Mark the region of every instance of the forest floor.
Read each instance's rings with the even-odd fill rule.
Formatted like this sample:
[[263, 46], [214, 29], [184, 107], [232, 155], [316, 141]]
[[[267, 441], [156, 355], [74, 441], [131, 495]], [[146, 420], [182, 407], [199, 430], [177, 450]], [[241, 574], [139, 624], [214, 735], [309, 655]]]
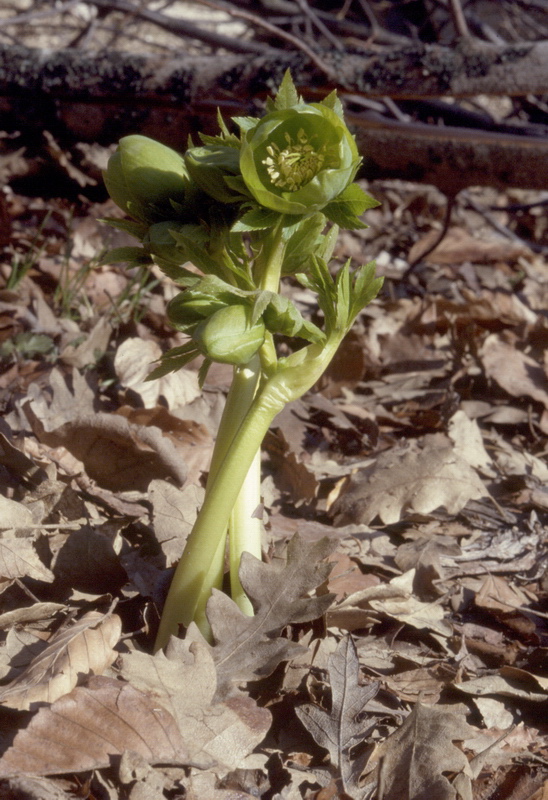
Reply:
[[[178, 289], [160, 272], [102, 263], [106, 249], [135, 243], [100, 220], [121, 214], [100, 192], [100, 171], [113, 148], [84, 145], [77, 165], [46, 131], [48, 154], [73, 188], [69, 195], [41, 183], [31, 197], [12, 178], [38, 165], [35, 152], [2, 150], [0, 175], [8, 184], [0, 195], [0, 795], [8, 800], [176, 800], [345, 800], [545, 800], [548, 796], [548, 287], [548, 192], [472, 187], [457, 195], [444, 237], [432, 251], [446, 220], [447, 198], [433, 187], [393, 180], [362, 184], [381, 204], [366, 214], [367, 230], [341, 233], [334, 258], [358, 266], [374, 259], [385, 282], [380, 296], [363, 311], [320, 384], [277, 416], [263, 445], [264, 562], [247, 560], [243, 573], [257, 613], [245, 618], [219, 593], [210, 604], [216, 644], [208, 646], [194, 630], [154, 657], [152, 649], [167, 585], [201, 503], [214, 439], [231, 376], [231, 367], [215, 365], [202, 392], [192, 367], [150, 383], [144, 379], [162, 352], [183, 342], [166, 321], [166, 306]], [[67, 46], [67, 27], [58, 41], [46, 24], [32, 28], [28, 46]], [[285, 288], [305, 316], [316, 314], [312, 295], [290, 280]], [[148, 27], [127, 31], [148, 45]]]
[[[380, 296], [363, 313], [319, 386], [276, 418], [264, 446], [265, 566], [249, 566], [259, 621], [251, 631], [218, 601], [220, 639], [213, 649], [184, 640], [181, 652], [150, 656], [164, 589], [201, 501], [203, 481], [231, 369], [215, 367], [202, 393], [191, 368], [149, 384], [144, 380], [154, 359], [181, 339], [166, 323], [165, 309], [175, 286], [158, 271], [141, 273], [99, 263], [106, 246], [126, 244], [125, 236], [99, 222], [117, 211], [113, 205], [7, 195], [4, 214], [11, 231], [1, 261], [0, 324], [2, 595], [2, 759], [6, 797], [155, 797], [161, 789], [167, 797], [299, 797], [370, 796], [383, 770], [384, 798], [400, 798], [412, 782], [440, 783], [438, 797], [542, 798], [548, 773], [547, 577], [548, 275], [543, 197], [520, 191], [471, 190], [458, 198], [447, 236], [411, 273], [406, 270], [440, 231], [446, 200], [433, 188], [391, 181], [366, 187], [382, 204], [367, 214], [368, 230], [341, 234], [335, 256], [358, 264], [375, 258], [386, 283]], [[160, 703], [177, 733], [171, 752], [154, 723], [154, 703]], [[299, 596], [317, 596], [317, 621], [293, 624]], [[259, 620], [273, 598], [279, 598], [272, 634]], [[287, 287], [304, 312], [311, 309], [308, 293]], [[237, 646], [242, 627], [250, 646], [243, 657]], [[327, 557], [334, 567], [328, 578], [321, 564]], [[121, 689], [137, 693], [121, 703]], [[219, 717], [214, 733], [207, 717]], [[325, 592], [335, 595], [326, 611]]]

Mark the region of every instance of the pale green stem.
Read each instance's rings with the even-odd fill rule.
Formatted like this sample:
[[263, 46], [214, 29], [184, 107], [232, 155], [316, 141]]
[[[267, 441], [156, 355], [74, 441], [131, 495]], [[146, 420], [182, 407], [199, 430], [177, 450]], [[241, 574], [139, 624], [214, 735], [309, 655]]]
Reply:
[[[230, 521], [230, 564], [232, 592], [244, 613], [252, 613], [252, 608], [240, 584], [238, 572], [242, 552], [247, 551], [261, 558], [261, 522], [252, 516], [260, 502], [260, 445], [270, 422], [283, 404], [273, 412], [265, 429], [255, 440], [251, 439], [239, 462], [232, 467], [237, 442], [256, 425], [257, 405], [253, 400], [261, 375], [261, 362], [257, 356], [246, 367], [235, 370], [233, 384], [228, 396], [216, 443], [203, 505], [174, 576], [162, 616], [156, 647], [163, 646], [171, 634], [176, 634], [180, 622], [187, 626], [194, 619], [206, 637], [210, 638], [211, 634], [206, 614], [206, 605], [213, 588], [220, 588], [222, 582], [227, 528]], [[278, 292], [285, 249], [282, 221], [266, 236], [257, 269], [260, 274], [260, 288]], [[275, 368], [275, 354], [270, 336], [269, 367]], [[216, 510], [211, 512], [212, 497], [216, 498]], [[242, 476], [238, 478], [245, 462], [247, 466]]]
[[241, 611], [251, 617], [254, 613], [252, 605], [241, 584], [239, 576], [239, 570], [242, 553], [247, 551], [260, 560], [262, 556], [261, 540], [262, 536], [262, 521], [258, 514], [260, 501], [261, 473], [261, 456], [259, 448], [256, 454], [237, 499], [231, 514], [229, 529], [230, 575], [231, 595]]
[[164, 609], [156, 642], [156, 648], [164, 647], [171, 635], [176, 635], [180, 623], [187, 627], [194, 618], [200, 597], [205, 594], [204, 584], [209, 572], [209, 567], [225, 535], [231, 513], [245, 479], [272, 420], [284, 406], [288, 398], [277, 390], [273, 393], [265, 388], [254, 400], [244, 421], [240, 426], [207, 493], [193, 529], [187, 541], [184, 553], [175, 572]]

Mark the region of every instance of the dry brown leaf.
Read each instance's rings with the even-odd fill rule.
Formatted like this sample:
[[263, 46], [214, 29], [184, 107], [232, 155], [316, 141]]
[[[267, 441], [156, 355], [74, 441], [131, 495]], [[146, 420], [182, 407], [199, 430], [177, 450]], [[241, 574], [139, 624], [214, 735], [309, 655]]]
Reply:
[[12, 778], [5, 781], [2, 787], [5, 791], [10, 790], [13, 794], [5, 794], [5, 799], [16, 800], [69, 800], [69, 796], [55, 783], [49, 779], [29, 776], [21, 776], [23, 777]]
[[186, 468], [172, 442], [156, 427], [133, 425], [122, 416], [94, 411], [94, 395], [84, 378], [75, 370], [72, 375], [73, 387], [71, 391], [59, 370], [54, 368], [49, 377], [54, 396], [48, 404], [42, 387], [34, 383], [29, 386], [29, 400], [25, 406], [25, 411], [37, 437], [50, 447], [64, 446], [77, 458], [84, 463], [87, 473], [101, 486], [115, 491], [132, 490], [146, 490], [151, 479], [171, 477], [182, 485], [186, 477]]
[[469, 786], [472, 774], [467, 758], [453, 742], [463, 741], [473, 736], [474, 730], [465, 722], [464, 718], [450, 712], [417, 704], [402, 726], [376, 749], [367, 768], [369, 775], [373, 764], [379, 764], [377, 800], [455, 800], [460, 799], [469, 800], [471, 793], [466, 796], [457, 791], [447, 775], [455, 774], [466, 779], [465, 784]]
[[495, 475], [491, 459], [484, 447], [483, 440], [480, 429], [476, 421], [469, 418], [464, 411], [459, 410], [450, 418], [448, 426], [448, 435], [455, 445], [455, 452], [465, 460], [471, 467], [478, 469], [491, 476]]
[[0, 495], [0, 531], [12, 529], [24, 529], [34, 525], [34, 519], [30, 510], [23, 504]]
[[199, 642], [184, 641], [172, 638], [165, 655], [161, 652], [153, 656], [137, 651], [123, 657], [122, 674], [133, 686], [150, 695], [176, 720], [189, 757], [196, 764], [200, 764], [204, 767], [216, 765], [226, 770], [235, 769], [240, 766], [243, 760], [263, 739], [271, 724], [271, 716], [268, 710], [259, 708], [251, 698], [242, 694], [232, 697], [221, 703], [212, 702], [218, 685], [213, 658], [207, 646]]
[[[324, 562], [336, 546], [336, 540], [326, 538], [308, 543], [296, 534], [288, 544], [286, 558], [269, 564], [263, 563], [247, 553], [243, 554], [239, 573], [241, 582], [254, 607], [255, 617], [246, 616], [227, 595], [215, 590], [207, 605], [207, 613], [216, 643], [212, 650], [217, 671], [218, 687], [217, 697], [221, 698], [230, 693], [233, 684], [260, 679], [271, 674], [281, 661], [288, 660], [302, 650], [301, 646], [280, 636], [281, 630], [291, 623], [307, 622], [321, 617], [332, 603], [333, 595], [327, 594], [317, 597], [309, 595], [326, 580], [332, 565]], [[191, 625], [186, 636], [201, 638], [195, 626]]]
[[197, 372], [183, 369], [153, 381], [145, 380], [154, 367], [154, 362], [160, 359], [162, 351], [159, 345], [153, 340], [144, 340], [140, 338], [128, 338], [118, 346], [114, 360], [114, 368], [121, 385], [137, 393], [141, 397], [145, 408], [152, 408], [158, 405], [159, 398], [163, 396], [171, 409], [187, 405], [201, 395], [198, 383]]
[[461, 691], [474, 696], [504, 696], [529, 700], [533, 702], [546, 702], [548, 694], [548, 679], [512, 666], [503, 666], [497, 674], [484, 676], [459, 683], [453, 684]]
[[501, 613], [506, 615], [512, 612], [519, 606], [528, 606], [530, 601], [526, 594], [519, 589], [519, 587], [511, 585], [501, 577], [494, 575], [488, 575], [484, 580], [481, 587], [475, 596], [474, 601], [477, 606], [500, 616]]
[[51, 618], [58, 612], [65, 608], [64, 604], [49, 602], [35, 603], [30, 606], [18, 608], [11, 611], [7, 611], [0, 615], [0, 629], [8, 629], [15, 625], [21, 626], [25, 623], [39, 620], [43, 620]]
[[0, 778], [25, 774], [46, 775], [87, 771], [110, 766], [112, 756], [120, 755], [127, 750], [132, 750], [143, 756], [149, 763], [166, 763], [187, 764], [191, 763], [174, 719], [169, 713], [159, 706], [155, 698], [119, 681], [101, 676], [93, 676], [86, 686], [78, 687], [49, 706], [39, 709], [27, 728], [18, 732], [12, 745], [0, 759]]
[[99, 357], [103, 355], [107, 349], [110, 338], [113, 328], [111, 324], [105, 317], [101, 317], [87, 334], [83, 342], [80, 334], [75, 338], [75, 342], [70, 342], [65, 346], [60, 355], [60, 360], [70, 366], [78, 369], [82, 369], [97, 362]]
[[394, 578], [389, 583], [371, 587], [353, 594], [327, 612], [327, 621], [329, 626], [341, 627], [347, 630], [354, 630], [376, 622], [380, 616], [386, 616], [420, 630], [430, 630], [443, 637], [451, 636], [452, 628], [445, 618], [445, 612], [439, 601], [428, 603], [420, 601], [413, 593], [415, 570], [410, 571]]
[[403, 453], [392, 450], [380, 455], [374, 465], [358, 472], [351, 480], [348, 489], [340, 495], [331, 510], [336, 525], [356, 523], [369, 524], [377, 515], [384, 524], [394, 524], [407, 512], [417, 512], [425, 515], [443, 506], [450, 514], [457, 514], [469, 500], [489, 496], [485, 486], [470, 465], [449, 446], [436, 447], [427, 444], [422, 450], [411, 449]]
[[435, 667], [410, 670], [392, 675], [383, 677], [384, 684], [394, 692], [403, 702], [410, 703], [420, 702], [424, 705], [432, 706], [438, 702], [446, 681], [441, 680]]
[[191, 483], [181, 490], [166, 481], [154, 480], [149, 484], [149, 498], [153, 507], [153, 524], [155, 536], [159, 543], [166, 558], [166, 563], [170, 566], [178, 561], [182, 554], [188, 536], [194, 523], [200, 506], [203, 501], [204, 490]]
[[511, 339], [507, 342], [501, 334], [490, 334], [485, 341], [480, 352], [480, 356], [487, 376], [493, 379], [509, 394], [515, 397], [528, 396], [541, 403], [548, 409], [548, 381], [542, 365], [516, 347], [516, 342]]
[[[473, 236], [464, 229], [459, 227], [451, 227], [439, 245], [425, 257], [428, 263], [443, 264], [459, 264], [465, 261], [476, 263], [499, 261], [508, 262], [514, 261], [521, 257], [527, 257], [531, 255], [531, 251], [525, 244], [513, 242], [501, 237], [488, 240], [481, 240]], [[426, 251], [439, 236], [439, 231], [433, 230], [420, 240], [414, 244], [409, 253], [408, 260], [412, 262], [421, 257], [421, 253]]]
[[41, 561], [30, 539], [16, 537], [7, 531], [0, 535], [0, 590], [6, 587], [9, 582], [17, 578], [27, 577], [48, 583], [54, 582], [54, 575]]
[[150, 409], [132, 408], [125, 405], [116, 411], [134, 425], [148, 428], [155, 427], [160, 429], [165, 437], [172, 443], [188, 471], [186, 482], [199, 485], [203, 473], [208, 471], [214, 444], [214, 439], [208, 428], [203, 423], [190, 419], [182, 419], [169, 412], [164, 406], [156, 406]]
[[119, 639], [121, 631], [121, 618], [114, 614], [103, 614], [93, 611], [88, 613], [72, 626], [63, 628], [53, 635], [48, 645], [15, 680], [0, 689], [0, 703], [12, 709], [25, 710], [39, 703], [52, 703], [72, 690], [83, 675], [101, 673], [114, 662], [118, 654], [113, 649]]
[[338, 770], [344, 791], [355, 797], [354, 790], [358, 789], [358, 781], [364, 766], [363, 759], [359, 758], [352, 752], [354, 748], [362, 743], [376, 723], [367, 718], [367, 704], [377, 694], [379, 683], [359, 684], [359, 662], [354, 641], [351, 636], [345, 636], [341, 641], [334, 654], [329, 658], [328, 667], [332, 698], [330, 712], [313, 704], [305, 704], [295, 709], [298, 717], [320, 746], [328, 750], [333, 768]]

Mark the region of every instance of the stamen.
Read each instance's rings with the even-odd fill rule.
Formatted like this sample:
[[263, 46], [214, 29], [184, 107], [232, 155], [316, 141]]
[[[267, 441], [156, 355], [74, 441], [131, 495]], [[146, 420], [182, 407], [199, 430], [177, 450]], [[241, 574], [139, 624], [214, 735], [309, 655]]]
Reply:
[[286, 131], [285, 138], [288, 145], [285, 149], [281, 150], [277, 144], [273, 143], [267, 147], [268, 156], [262, 162], [266, 167], [268, 174], [273, 185], [291, 192], [296, 191], [313, 179], [323, 167], [325, 160], [324, 146], [318, 151], [309, 143], [309, 139], [304, 130], [300, 129], [297, 134], [297, 142], [293, 142], [291, 137]]

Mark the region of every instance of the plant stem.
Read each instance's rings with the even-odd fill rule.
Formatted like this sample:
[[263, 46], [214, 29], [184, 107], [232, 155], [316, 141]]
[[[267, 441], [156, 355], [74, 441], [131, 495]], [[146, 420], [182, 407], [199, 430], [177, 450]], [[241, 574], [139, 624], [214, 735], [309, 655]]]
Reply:
[[260, 560], [262, 556], [261, 538], [262, 534], [262, 521], [256, 514], [260, 504], [261, 466], [260, 447], [248, 472], [231, 514], [229, 529], [230, 574], [231, 594], [232, 598], [243, 612], [249, 616], [253, 616], [253, 607], [242, 586], [239, 577], [239, 570], [242, 553], [246, 552], [250, 553]]
[[175, 572], [164, 609], [156, 642], [156, 649], [163, 647], [171, 635], [177, 634], [179, 623], [187, 627], [195, 617], [197, 606], [203, 602], [200, 598], [209, 597], [211, 587], [206, 587], [205, 583], [210, 573], [209, 567], [213, 561], [220, 545], [224, 540], [231, 513], [245, 479], [272, 420], [284, 406], [287, 399], [278, 390], [273, 394], [265, 388], [256, 397], [238, 430], [209, 488], [193, 529], [187, 541], [184, 553]]

